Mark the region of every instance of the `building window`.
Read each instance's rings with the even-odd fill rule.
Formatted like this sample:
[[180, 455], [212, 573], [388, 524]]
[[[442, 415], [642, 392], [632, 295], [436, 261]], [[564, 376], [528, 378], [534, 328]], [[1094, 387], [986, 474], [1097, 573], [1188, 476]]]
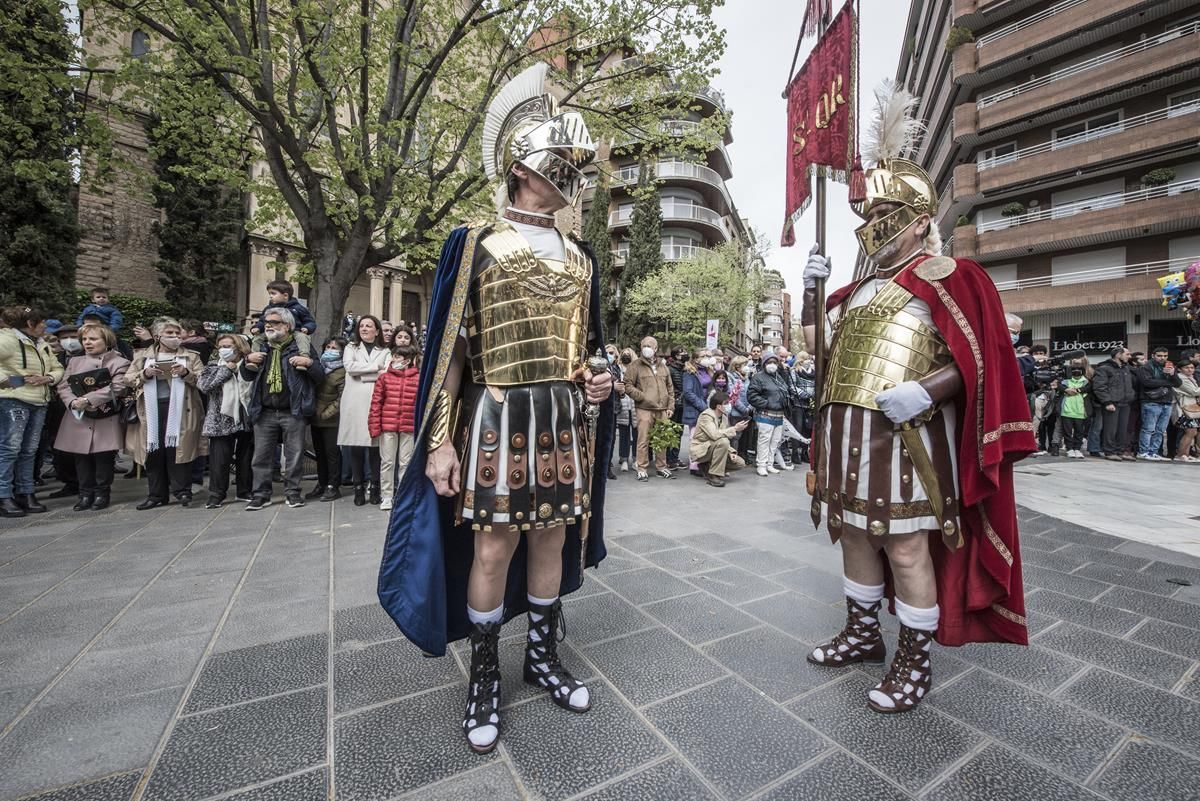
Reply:
[[140, 30], [136, 30], [132, 32], [131, 41], [131, 53], [133, 57], [139, 59], [144, 58], [149, 52], [150, 48], [149, 35], [144, 31]]
[[1075, 123], [1054, 129], [1052, 149], [1057, 149], [1109, 135], [1123, 130], [1121, 109]]
[[981, 165], [985, 164], [989, 167], [994, 167], [1009, 163], [1016, 160], [1015, 155], [1017, 149], [1015, 141], [999, 145], [979, 151], [977, 155], [977, 162]]
[[1200, 110], [1200, 89], [1196, 89], [1180, 93], [1169, 97], [1168, 100], [1168, 117], [1171, 118], [1182, 116]]

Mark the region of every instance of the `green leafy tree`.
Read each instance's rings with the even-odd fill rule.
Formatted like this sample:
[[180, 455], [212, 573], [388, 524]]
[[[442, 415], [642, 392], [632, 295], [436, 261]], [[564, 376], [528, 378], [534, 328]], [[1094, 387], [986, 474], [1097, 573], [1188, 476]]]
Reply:
[[601, 308], [606, 336], [611, 339], [615, 336], [617, 322], [617, 307], [615, 294], [612, 247], [608, 224], [611, 193], [606, 180], [602, 178], [596, 185], [590, 206], [583, 222], [582, 237], [590, 246], [596, 257], [600, 278]]
[[[334, 330], [351, 287], [366, 269], [403, 256], [412, 269], [431, 266], [450, 227], [493, 214], [492, 197], [480, 164], [481, 127], [489, 102], [512, 75], [537, 59], [560, 66], [555, 79], [566, 89], [564, 103], [584, 111], [597, 141], [620, 134], [666, 138], [659, 124], [667, 107], [686, 110], [724, 50], [724, 37], [710, 18], [714, 3], [685, 0], [435, 0], [375, 3], [358, 0], [305, 0], [214, 3], [209, 0], [86, 0], [98, 13], [97, 29], [142, 29], [150, 33], [153, 51], [128, 73], [145, 103], [152, 103], [164, 77], [180, 70], [216, 87], [228, 101], [227, 119], [244, 117], [255, 133], [265, 169], [239, 174], [218, 163], [213, 169], [225, 183], [249, 180], [256, 207], [251, 229], [304, 247], [312, 271], [311, 307], [321, 330]], [[645, 62], [608, 70], [603, 64], [606, 54], [636, 52], [653, 53]]]
[[704, 341], [707, 319], [717, 319], [726, 337], [739, 327], [748, 307], [761, 300], [761, 277], [756, 269], [747, 269], [745, 247], [734, 240], [712, 250], [705, 250], [688, 259], [668, 263], [655, 272], [640, 279], [625, 295], [623, 312], [649, 322], [646, 332], [658, 335], [671, 342], [684, 344], [691, 347]]
[[[627, 299], [630, 289], [637, 286], [648, 276], [657, 272], [663, 265], [661, 238], [662, 212], [658, 183], [653, 170], [653, 161], [644, 157], [639, 168], [637, 185], [633, 191], [634, 199], [630, 228], [629, 249], [622, 275], [622, 282]], [[648, 328], [656, 317], [634, 309], [626, 301], [620, 310], [621, 330], [625, 340], [638, 339], [649, 333]]]
[[79, 113], [69, 68], [76, 54], [57, 0], [32, 0], [6, 4], [0, 19], [0, 147], [0, 304], [28, 303], [57, 314], [72, 310], [74, 278], [79, 231], [71, 198]]

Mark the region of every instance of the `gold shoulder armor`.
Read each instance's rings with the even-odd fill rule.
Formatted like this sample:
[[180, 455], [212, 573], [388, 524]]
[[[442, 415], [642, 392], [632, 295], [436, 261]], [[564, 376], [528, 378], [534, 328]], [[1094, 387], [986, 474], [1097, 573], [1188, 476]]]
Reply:
[[915, 274], [920, 278], [927, 281], [943, 280], [953, 273], [958, 266], [954, 258], [943, 256], [935, 256], [924, 261], [914, 268]]

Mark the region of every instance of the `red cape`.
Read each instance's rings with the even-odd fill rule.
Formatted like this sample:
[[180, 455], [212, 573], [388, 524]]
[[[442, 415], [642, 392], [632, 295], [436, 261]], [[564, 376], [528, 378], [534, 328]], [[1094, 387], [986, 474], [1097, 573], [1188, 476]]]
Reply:
[[[1012, 465], [1036, 450], [1033, 426], [1002, 305], [994, 283], [978, 263], [957, 258], [955, 269], [943, 278], [922, 278], [915, 268], [930, 257], [917, 258], [894, 280], [928, 305], [934, 322], [944, 338], [961, 373], [964, 389], [958, 400], [958, 477], [962, 514], [960, 520], [965, 544], [953, 552], [944, 546], [939, 532], [930, 535], [937, 577], [940, 620], [936, 638], [940, 644], [953, 646], [973, 642], [1028, 643]], [[826, 309], [835, 309], [862, 284], [860, 280], [831, 294]]]

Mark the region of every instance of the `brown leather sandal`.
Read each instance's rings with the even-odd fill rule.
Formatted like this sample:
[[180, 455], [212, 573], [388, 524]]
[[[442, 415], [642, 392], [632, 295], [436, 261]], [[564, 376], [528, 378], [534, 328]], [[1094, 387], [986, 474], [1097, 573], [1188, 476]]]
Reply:
[[[934, 632], [914, 629], [901, 625], [898, 647], [887, 676], [868, 694], [868, 704], [875, 711], [886, 714], [899, 713], [914, 710], [931, 690], [932, 674], [929, 647], [933, 640]], [[876, 701], [875, 694], [880, 694], [891, 701], [891, 706]]]
[[[879, 619], [882, 601], [865, 608], [852, 598], [846, 596], [847, 616], [845, 628], [830, 641], [819, 646], [807, 656], [807, 661], [813, 664], [832, 667], [842, 667], [858, 663], [882, 663], [886, 656], [886, 648], [882, 640]], [[866, 623], [864, 618], [875, 621]], [[822, 658], [816, 657], [819, 652]]]

